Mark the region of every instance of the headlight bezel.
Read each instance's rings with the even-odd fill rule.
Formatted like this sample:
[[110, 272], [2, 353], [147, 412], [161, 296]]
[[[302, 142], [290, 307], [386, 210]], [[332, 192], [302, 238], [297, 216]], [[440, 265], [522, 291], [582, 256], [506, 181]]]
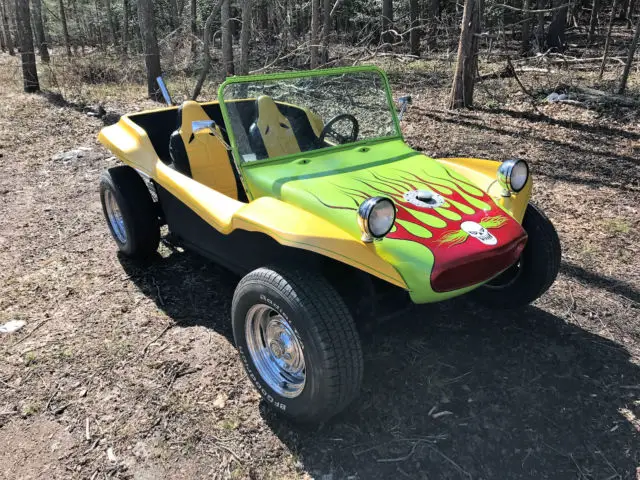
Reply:
[[[525, 160], [519, 159], [510, 159], [502, 162], [497, 172], [497, 180], [500, 185], [506, 192], [513, 193], [519, 193], [524, 189], [529, 181], [530, 175], [530, 169], [528, 164]], [[513, 173], [517, 165], [524, 165], [526, 172], [525, 180], [520, 188], [514, 188], [513, 181]]]
[[[358, 224], [362, 233], [361, 240], [366, 243], [370, 243], [376, 240], [380, 240], [390, 233], [396, 220], [397, 212], [396, 206], [390, 198], [378, 196], [376, 197], [372, 197], [362, 202], [358, 210]], [[370, 219], [375, 209], [387, 202], [392, 207], [393, 213], [393, 217], [387, 230], [382, 234], [379, 232], [374, 232], [371, 230]]]

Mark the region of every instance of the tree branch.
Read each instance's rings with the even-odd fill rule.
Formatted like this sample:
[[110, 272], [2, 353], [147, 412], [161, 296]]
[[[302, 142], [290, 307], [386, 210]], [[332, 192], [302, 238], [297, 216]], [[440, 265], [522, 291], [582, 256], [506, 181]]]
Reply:
[[200, 93], [205, 80], [210, 68], [211, 64], [210, 44], [212, 31], [216, 13], [221, 7], [222, 3], [230, 0], [214, 0], [213, 6], [212, 10], [205, 23], [203, 34], [203, 46], [204, 62], [203, 67], [198, 79], [192, 96], [192, 100], [196, 100]]

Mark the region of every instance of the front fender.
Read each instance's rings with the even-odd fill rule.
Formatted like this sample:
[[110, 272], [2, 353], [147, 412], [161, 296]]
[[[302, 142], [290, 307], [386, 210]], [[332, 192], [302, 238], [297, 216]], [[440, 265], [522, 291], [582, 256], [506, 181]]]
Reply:
[[502, 197], [500, 186], [495, 182], [500, 162], [491, 160], [472, 158], [443, 158], [435, 160], [444, 166], [462, 175], [471, 181], [477, 186], [489, 194], [497, 205], [508, 213], [521, 224], [531, 196], [533, 182], [532, 182], [531, 174], [524, 188], [519, 192], [508, 197]]

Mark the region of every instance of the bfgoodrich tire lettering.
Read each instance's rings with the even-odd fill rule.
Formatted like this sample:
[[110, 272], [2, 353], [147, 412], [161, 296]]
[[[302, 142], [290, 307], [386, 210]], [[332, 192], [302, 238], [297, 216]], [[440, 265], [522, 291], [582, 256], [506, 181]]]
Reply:
[[[232, 316], [234, 339], [249, 378], [269, 405], [282, 414], [300, 422], [318, 422], [323, 421], [343, 410], [357, 395], [362, 380], [363, 364], [361, 347], [353, 320], [341, 298], [325, 279], [316, 273], [274, 267], [257, 269], [243, 278], [236, 289], [232, 305]], [[303, 390], [291, 399], [276, 392], [260, 374], [249, 349], [246, 334], [247, 312], [256, 305], [265, 305], [284, 318], [292, 328], [303, 352], [305, 368], [305, 381]]]

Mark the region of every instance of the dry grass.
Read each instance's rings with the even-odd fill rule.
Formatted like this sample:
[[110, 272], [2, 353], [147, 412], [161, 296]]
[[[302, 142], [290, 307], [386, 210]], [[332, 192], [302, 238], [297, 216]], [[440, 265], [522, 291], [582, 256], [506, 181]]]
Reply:
[[[44, 96], [28, 96], [17, 91], [14, 60], [0, 55], [0, 248], [0, 322], [22, 318], [29, 323], [19, 334], [0, 337], [0, 478], [297, 478], [527, 478], [634, 479], [640, 463], [640, 319], [640, 277], [638, 270], [640, 215], [640, 116], [635, 111], [590, 111], [567, 105], [533, 104], [512, 79], [492, 81], [478, 88], [479, 110], [450, 113], [442, 108], [449, 83], [446, 63], [424, 65], [389, 64], [396, 93], [413, 93], [414, 102], [403, 128], [410, 143], [431, 155], [464, 155], [498, 158], [520, 155], [530, 159], [536, 179], [534, 198], [558, 227], [564, 251], [561, 275], [548, 294], [523, 312], [491, 312], [460, 300], [432, 306], [363, 334], [366, 373], [359, 401], [329, 424], [310, 429], [290, 425], [267, 412], [245, 376], [230, 339], [229, 303], [237, 278], [191, 254], [163, 247], [161, 260], [140, 268], [118, 257], [103, 220], [96, 186], [101, 170], [117, 163], [94, 142], [102, 122], [64, 104], [53, 104]], [[125, 111], [151, 107], [140, 85], [83, 85], [83, 103], [102, 102], [108, 110]], [[52, 161], [53, 155], [81, 146], [93, 148], [88, 155], [73, 161]], [[551, 85], [554, 80], [523, 76], [526, 85]], [[573, 81], [595, 84], [587, 72], [573, 72]]]

